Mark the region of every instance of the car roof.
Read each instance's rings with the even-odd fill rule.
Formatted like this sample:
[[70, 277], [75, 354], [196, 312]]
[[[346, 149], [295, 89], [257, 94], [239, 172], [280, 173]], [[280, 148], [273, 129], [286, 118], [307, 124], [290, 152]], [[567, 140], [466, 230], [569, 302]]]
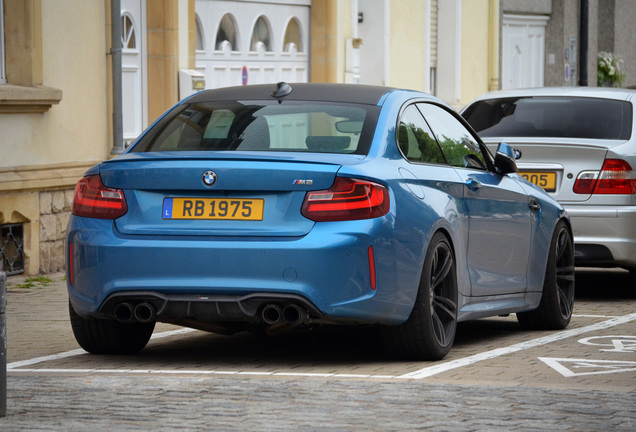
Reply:
[[626, 100], [632, 99], [636, 94], [636, 90], [632, 89], [597, 87], [542, 87], [538, 88], [531, 88], [495, 91], [484, 93], [473, 101], [501, 98], [522, 97], [533, 97], [542, 96], [551, 97], [558, 96], [581, 97], [591, 97], [607, 99]]
[[[377, 105], [386, 94], [397, 89], [388, 87], [353, 84], [302, 83], [290, 83], [292, 90], [290, 94], [281, 98], [283, 100], [306, 100], [317, 101], [348, 102]], [[260, 84], [258, 85], [251, 85], [220, 88], [202, 91], [187, 99], [188, 103], [235, 100], [258, 100], [267, 99], [276, 100], [271, 94], [276, 90], [277, 84]]]

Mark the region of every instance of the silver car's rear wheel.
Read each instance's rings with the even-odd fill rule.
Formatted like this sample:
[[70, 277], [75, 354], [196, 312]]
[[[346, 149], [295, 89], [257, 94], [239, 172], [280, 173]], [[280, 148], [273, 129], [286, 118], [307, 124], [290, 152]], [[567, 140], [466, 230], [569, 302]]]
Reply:
[[569, 229], [564, 221], [560, 221], [557, 225], [552, 238], [545, 276], [541, 302], [536, 310], [517, 314], [518, 321], [523, 327], [531, 329], [563, 329], [570, 323], [574, 302], [575, 283], [574, 248], [572, 237]]
[[398, 356], [416, 360], [439, 360], [446, 356], [453, 344], [457, 326], [457, 281], [454, 255], [448, 239], [441, 233], [436, 233], [431, 240], [425, 260], [416, 302], [409, 318], [404, 324], [387, 328], [388, 345]]

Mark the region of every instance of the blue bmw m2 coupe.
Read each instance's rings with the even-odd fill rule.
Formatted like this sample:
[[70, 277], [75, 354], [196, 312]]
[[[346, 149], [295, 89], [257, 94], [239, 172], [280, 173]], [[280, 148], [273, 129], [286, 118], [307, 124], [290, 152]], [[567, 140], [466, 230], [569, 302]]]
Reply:
[[91, 353], [123, 354], [140, 351], [147, 343], [157, 321], [220, 333], [330, 325], [375, 325], [391, 353], [402, 358], [435, 360], [443, 358], [452, 347], [458, 322], [513, 313], [525, 328], [562, 329], [570, 323], [574, 299], [574, 254], [570, 221], [564, 209], [542, 190], [517, 175], [513, 149], [503, 142], [493, 156], [470, 126], [446, 104], [432, 96], [414, 91], [361, 85], [282, 83], [206, 90], [180, 102], [158, 119], [122, 156], [91, 168], [77, 184], [67, 235], [67, 279], [72, 329], [80, 346]]

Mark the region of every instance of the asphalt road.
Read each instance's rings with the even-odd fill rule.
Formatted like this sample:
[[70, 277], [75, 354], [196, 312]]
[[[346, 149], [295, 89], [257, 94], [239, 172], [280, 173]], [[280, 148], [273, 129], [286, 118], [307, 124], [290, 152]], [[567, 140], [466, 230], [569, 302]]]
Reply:
[[171, 430], [381, 431], [390, 430], [589, 430], [636, 431], [636, 288], [623, 271], [578, 271], [575, 315], [565, 331], [537, 332], [521, 330], [513, 315], [461, 324], [454, 347], [446, 359], [438, 362], [399, 362], [382, 353], [374, 329], [332, 328], [284, 333], [266, 337], [244, 334], [228, 337], [159, 324], [148, 347], [136, 356], [92, 356], [77, 347], [68, 323], [63, 275], [50, 275], [54, 282], [27, 287], [24, 278], [8, 277], [8, 416], [0, 419], [0, 431]]

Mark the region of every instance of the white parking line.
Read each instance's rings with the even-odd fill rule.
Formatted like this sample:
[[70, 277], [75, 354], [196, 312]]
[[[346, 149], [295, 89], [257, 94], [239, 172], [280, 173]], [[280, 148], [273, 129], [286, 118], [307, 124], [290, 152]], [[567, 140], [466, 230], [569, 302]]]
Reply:
[[[37, 369], [24, 367], [46, 362], [86, 354], [85, 350], [79, 349], [58, 354], [40, 357], [28, 360], [9, 363], [7, 367], [7, 372], [34, 373], [58, 373], [75, 374], [79, 373], [100, 374], [133, 374], [198, 375], [226, 375], [277, 376], [319, 378], [366, 378], [389, 379], [413, 379], [418, 380], [472, 364], [555, 342], [590, 332], [602, 330], [636, 320], [636, 313], [614, 318], [595, 324], [575, 329], [567, 330], [502, 348], [495, 349], [467, 357], [438, 364], [405, 374], [400, 376], [326, 373], [270, 372], [231, 371], [175, 370], [121, 369]], [[173, 331], [160, 333], [153, 335], [153, 339], [157, 339], [195, 331], [190, 329], [181, 329]]]
[[588, 326], [576, 329], [566, 330], [543, 337], [520, 343], [506, 347], [493, 350], [456, 360], [436, 365], [418, 370], [398, 377], [405, 379], [420, 379], [432, 376], [450, 370], [466, 366], [482, 361], [551, 343], [586, 333], [605, 329], [636, 320], [636, 313], [612, 319]]
[[[14, 369], [21, 368], [44, 362], [58, 360], [88, 353], [82, 349], [76, 349], [68, 352], [40, 357], [32, 359], [14, 362], [7, 364], [7, 370], [11, 371]], [[188, 333], [196, 331], [196, 330], [188, 328], [154, 334], [150, 338], [152, 339], [159, 339], [176, 335]]]

